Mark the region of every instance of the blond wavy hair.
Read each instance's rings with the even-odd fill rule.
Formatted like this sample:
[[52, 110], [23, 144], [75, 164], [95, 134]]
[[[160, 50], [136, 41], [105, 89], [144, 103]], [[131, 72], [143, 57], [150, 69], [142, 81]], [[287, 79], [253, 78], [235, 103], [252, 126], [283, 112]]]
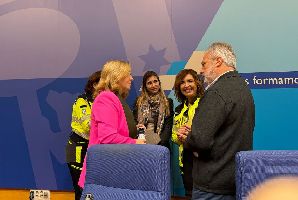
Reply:
[[95, 98], [100, 92], [105, 91], [111, 91], [118, 95], [119, 95], [124, 98], [126, 98], [128, 94], [129, 91], [124, 90], [119, 84], [120, 80], [124, 79], [126, 77], [131, 75], [131, 67], [129, 63], [129, 62], [124, 61], [120, 60], [110, 60], [105, 63], [101, 72], [101, 77], [99, 83], [95, 88]]

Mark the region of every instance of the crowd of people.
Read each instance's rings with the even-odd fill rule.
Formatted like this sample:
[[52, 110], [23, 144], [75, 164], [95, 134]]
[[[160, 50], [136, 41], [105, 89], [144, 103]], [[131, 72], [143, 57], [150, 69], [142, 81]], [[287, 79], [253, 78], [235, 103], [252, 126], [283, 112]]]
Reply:
[[[203, 57], [201, 70], [197, 72], [191, 69], [183, 69], [176, 76], [174, 85], [175, 97], [180, 104], [176, 107], [174, 112], [173, 100], [166, 96], [162, 88], [162, 84], [157, 73], [153, 71], [148, 71], [144, 74], [141, 89], [141, 93], [136, 100], [132, 111], [125, 100], [129, 93], [133, 79], [130, 65], [127, 61], [112, 60], [105, 63], [101, 71], [96, 72], [90, 76], [85, 87], [85, 93], [79, 96], [73, 106], [72, 120], [71, 124], [72, 130], [66, 149], [67, 161], [72, 178], [76, 200], [80, 198], [85, 179], [86, 169], [85, 155], [88, 147], [97, 144], [152, 144], [161, 145], [170, 148], [170, 142], [176, 143], [179, 147], [179, 165], [185, 189], [186, 196], [195, 200], [213, 199], [230, 200], [235, 199], [235, 154], [240, 151], [252, 150], [253, 133], [255, 121], [255, 109], [252, 94], [245, 81], [241, 78], [236, 69], [236, 56], [230, 44], [218, 42], [210, 45]], [[145, 137], [138, 137], [138, 130], [144, 132]]]

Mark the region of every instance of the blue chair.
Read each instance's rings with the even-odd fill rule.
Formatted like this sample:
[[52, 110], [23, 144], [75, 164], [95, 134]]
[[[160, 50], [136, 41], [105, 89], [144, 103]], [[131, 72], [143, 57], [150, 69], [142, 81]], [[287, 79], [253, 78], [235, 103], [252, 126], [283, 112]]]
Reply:
[[94, 145], [88, 149], [87, 158], [86, 180], [81, 199], [108, 200], [170, 200], [170, 157], [169, 150], [163, 146], [155, 145], [117, 144], [107, 144], [105, 145]]
[[267, 151], [243, 151], [236, 154], [236, 200], [244, 200], [252, 189], [267, 179], [285, 175], [298, 176], [298, 151], [275, 150]]

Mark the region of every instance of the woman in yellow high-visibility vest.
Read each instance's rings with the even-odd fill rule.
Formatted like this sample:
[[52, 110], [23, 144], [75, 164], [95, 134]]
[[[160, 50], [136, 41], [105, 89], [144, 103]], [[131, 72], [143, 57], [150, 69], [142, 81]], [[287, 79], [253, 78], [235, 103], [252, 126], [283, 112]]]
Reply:
[[174, 122], [172, 132], [172, 141], [179, 145], [179, 163], [185, 189], [185, 195], [190, 198], [192, 190], [192, 170], [193, 152], [183, 147], [182, 143], [177, 135], [178, 132], [182, 132], [187, 127], [183, 126], [186, 125], [191, 126], [193, 117], [198, 106], [200, 99], [203, 95], [204, 91], [203, 84], [202, 80], [200, 80], [198, 74], [194, 70], [190, 69], [185, 69], [180, 71], [176, 76], [174, 87], [175, 91], [175, 95], [177, 99], [181, 104], [176, 107], [175, 111]]
[[85, 92], [77, 97], [73, 105], [72, 110], [72, 118], [71, 125], [72, 131], [69, 138], [68, 142], [66, 146], [66, 161], [68, 165], [72, 179], [73, 185], [75, 192], [75, 200], [80, 199], [81, 193], [81, 189], [78, 185], [79, 178], [82, 170], [82, 167], [87, 150], [89, 139], [90, 125], [91, 107], [93, 103], [94, 97], [95, 87], [98, 83], [100, 79], [101, 71], [95, 72], [89, 77], [85, 87]]

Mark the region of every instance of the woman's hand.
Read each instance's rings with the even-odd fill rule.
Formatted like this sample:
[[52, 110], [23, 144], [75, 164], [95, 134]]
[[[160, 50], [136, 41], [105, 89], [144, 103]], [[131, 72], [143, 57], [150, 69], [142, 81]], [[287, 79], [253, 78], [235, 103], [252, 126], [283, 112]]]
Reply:
[[181, 126], [178, 130], [177, 134], [179, 141], [182, 141], [180, 142], [184, 143], [188, 135], [191, 130], [191, 127], [187, 125], [185, 125]]
[[144, 139], [136, 139], [136, 144], [146, 144], [146, 140]]
[[136, 125], [137, 129], [143, 128], [145, 131], [146, 129], [145, 125], [141, 124], [138, 124]]

